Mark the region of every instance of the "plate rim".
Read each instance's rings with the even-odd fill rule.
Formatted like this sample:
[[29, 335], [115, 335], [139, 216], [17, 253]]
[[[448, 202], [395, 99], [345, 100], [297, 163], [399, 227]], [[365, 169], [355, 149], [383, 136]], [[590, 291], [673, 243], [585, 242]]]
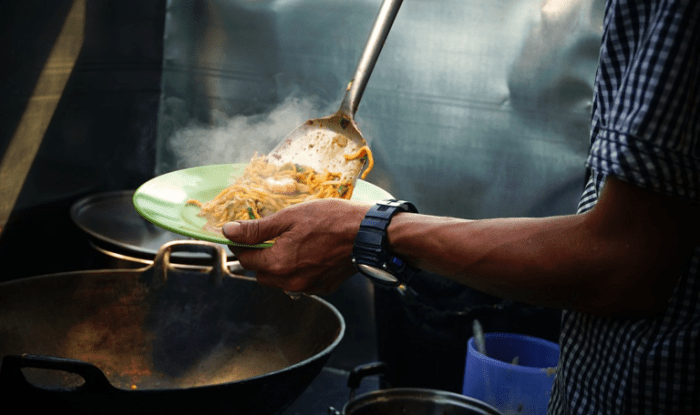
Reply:
[[[230, 175], [238, 170], [242, 171], [248, 163], [224, 163], [190, 167], [169, 172], [154, 177], [141, 184], [134, 192], [132, 198], [132, 202], [136, 211], [144, 218], [155, 225], [176, 234], [196, 239], [201, 240], [238, 247], [251, 248], [268, 248], [274, 245], [274, 242], [268, 242], [257, 244], [246, 244], [236, 243], [227, 239], [222, 235], [218, 235], [212, 232], [206, 234], [203, 228], [201, 232], [195, 231], [190, 232], [186, 229], [179, 228], [173, 225], [168, 221], [159, 221], [146, 211], [139, 203], [139, 199], [145, 196], [145, 190], [157, 183], [167, 182], [169, 178], [178, 177], [190, 172], [229, 169], [227, 174]], [[392, 196], [387, 191], [371, 183], [358, 179], [358, 182], [365, 183], [384, 193], [387, 198]], [[183, 202], [183, 208], [186, 206]]]

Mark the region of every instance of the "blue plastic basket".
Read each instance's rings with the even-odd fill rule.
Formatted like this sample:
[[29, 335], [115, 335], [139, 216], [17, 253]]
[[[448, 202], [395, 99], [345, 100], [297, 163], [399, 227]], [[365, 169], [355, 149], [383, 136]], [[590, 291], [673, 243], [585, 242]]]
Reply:
[[[534, 415], [545, 414], [550, 397], [559, 355], [559, 346], [555, 343], [535, 337], [509, 333], [486, 333], [485, 337], [486, 356], [477, 351], [472, 337], [468, 342], [463, 388], [463, 394], [485, 402], [507, 414], [512, 413], [524, 415]], [[512, 363], [517, 356], [517, 364]]]

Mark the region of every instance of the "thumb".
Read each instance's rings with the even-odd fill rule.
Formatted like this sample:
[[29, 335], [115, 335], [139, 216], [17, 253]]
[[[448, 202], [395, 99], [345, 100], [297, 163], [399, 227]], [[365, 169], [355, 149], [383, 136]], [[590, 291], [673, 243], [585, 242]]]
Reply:
[[225, 237], [233, 242], [242, 244], [253, 245], [265, 242], [278, 236], [278, 231], [273, 227], [267, 226], [263, 226], [264, 221], [262, 219], [258, 220], [250, 220], [229, 222], [223, 225], [222, 232]]

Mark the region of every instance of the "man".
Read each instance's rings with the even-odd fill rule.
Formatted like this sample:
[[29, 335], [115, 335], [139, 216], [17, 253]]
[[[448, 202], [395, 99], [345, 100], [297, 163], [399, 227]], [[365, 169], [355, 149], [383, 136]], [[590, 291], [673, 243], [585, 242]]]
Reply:
[[[519, 301], [563, 309], [560, 362], [550, 407], [550, 413], [606, 414], [611, 413], [700, 413], [700, 314], [700, 3], [696, 0], [611, 0], [607, 1], [600, 60], [596, 80], [591, 133], [591, 148], [587, 164], [592, 172], [576, 215], [542, 218], [505, 218], [474, 221], [401, 212], [393, 216], [386, 230], [387, 250], [412, 266], [441, 275], [490, 294]], [[262, 220], [226, 224], [223, 233], [234, 242], [256, 243], [277, 237], [274, 247], [265, 250], [233, 249], [244, 267], [256, 271], [259, 282], [296, 292], [329, 293], [357, 271], [351, 260], [358, 228], [371, 206], [338, 200], [323, 200], [297, 205]]]

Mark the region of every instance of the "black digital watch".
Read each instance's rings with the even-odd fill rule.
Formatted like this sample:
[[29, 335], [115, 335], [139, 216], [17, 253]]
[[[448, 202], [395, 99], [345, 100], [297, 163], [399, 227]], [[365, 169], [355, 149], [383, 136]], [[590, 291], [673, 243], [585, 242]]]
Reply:
[[407, 283], [417, 270], [388, 251], [387, 230], [392, 218], [396, 213], [403, 212], [417, 213], [417, 209], [412, 203], [401, 200], [390, 199], [376, 203], [367, 213], [362, 221], [354, 242], [352, 254], [352, 260], [358, 271], [375, 282], [383, 285], [396, 286]]

